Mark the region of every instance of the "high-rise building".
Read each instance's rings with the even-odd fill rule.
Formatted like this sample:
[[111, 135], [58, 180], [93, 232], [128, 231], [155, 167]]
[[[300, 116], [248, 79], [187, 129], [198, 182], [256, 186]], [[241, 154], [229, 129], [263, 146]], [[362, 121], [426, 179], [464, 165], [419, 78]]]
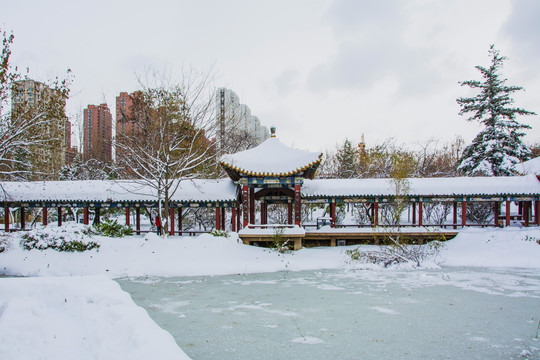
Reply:
[[130, 94], [126, 92], [121, 92], [116, 98], [116, 130], [115, 143], [116, 161], [120, 162], [123, 156], [128, 156], [126, 152], [129, 147], [128, 143], [144, 133], [141, 125], [137, 121], [133, 115], [133, 106], [134, 100], [137, 96], [142, 94], [139, 92], [135, 92]]
[[128, 120], [131, 114], [131, 108], [133, 103], [132, 96], [126, 92], [121, 92], [116, 98], [116, 129], [117, 133], [120, 132], [130, 136], [135, 134], [136, 128], [134, 122]]
[[[52, 89], [45, 84], [31, 79], [27, 79], [14, 82], [12, 88], [12, 121], [35, 121], [38, 117], [40, 123], [32, 130], [41, 136], [40, 141], [29, 145], [29, 154], [20, 154], [23, 158], [18, 160], [29, 165], [30, 173], [34, 175], [29, 177], [31, 179], [39, 179], [54, 176], [66, 163], [66, 150], [70, 147], [71, 135], [71, 125], [65, 114], [66, 97], [60, 91]], [[41, 117], [44, 112], [46, 116]]]
[[224, 88], [218, 88], [216, 95], [218, 134], [218, 143], [222, 152], [227, 153], [232, 153], [250, 148], [258, 145], [269, 137], [269, 131], [267, 127], [262, 125], [257, 117], [251, 114], [250, 108], [246, 104], [241, 104], [238, 96], [234, 91]]
[[84, 110], [83, 127], [84, 136], [83, 153], [84, 162], [90, 159], [96, 159], [104, 162], [108, 162], [112, 161], [112, 116], [107, 104], [101, 104], [99, 105], [90, 105]]

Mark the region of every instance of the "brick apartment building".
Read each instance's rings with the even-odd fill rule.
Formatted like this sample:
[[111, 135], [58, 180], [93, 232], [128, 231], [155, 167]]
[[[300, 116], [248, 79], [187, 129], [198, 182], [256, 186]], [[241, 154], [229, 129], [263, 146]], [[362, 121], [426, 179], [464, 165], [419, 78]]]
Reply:
[[112, 115], [107, 104], [101, 104], [99, 105], [90, 105], [84, 110], [83, 129], [84, 134], [83, 155], [84, 162], [90, 159], [96, 159], [105, 162], [112, 162]]

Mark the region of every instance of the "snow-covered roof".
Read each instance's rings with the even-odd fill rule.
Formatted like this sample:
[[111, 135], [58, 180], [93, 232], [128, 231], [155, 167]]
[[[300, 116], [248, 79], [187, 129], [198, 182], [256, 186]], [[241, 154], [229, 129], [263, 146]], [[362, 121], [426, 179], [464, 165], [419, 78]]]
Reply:
[[[527, 176], [493, 177], [464, 177], [442, 178], [412, 178], [408, 179], [410, 187], [409, 196], [451, 196], [468, 195], [472, 196], [491, 195], [540, 195], [540, 181], [533, 175]], [[324, 197], [358, 197], [391, 196], [396, 193], [390, 179], [323, 179], [319, 180], [305, 180], [302, 189], [302, 196], [307, 198]]]
[[537, 157], [532, 159], [515, 165], [515, 168], [518, 173], [525, 175], [540, 175], [540, 157]]
[[[323, 154], [296, 149], [282, 144], [276, 137], [271, 137], [257, 147], [234, 154], [225, 155], [220, 159], [220, 163], [232, 178], [236, 181], [240, 175], [257, 176], [290, 176], [309, 169], [313, 167], [318, 167]], [[308, 178], [313, 178], [315, 170], [304, 176]]]
[[[74, 202], [78, 201], [85, 202], [132, 202], [157, 201], [156, 191], [147, 185], [142, 184], [135, 181], [121, 180], [117, 181], [85, 180], [83, 181], [49, 181], [27, 182], [0, 182], [3, 192], [2, 201], [27, 202], [57, 201]], [[229, 179], [220, 179], [218, 180], [182, 180], [171, 201], [184, 202], [236, 201], [236, 185]]]

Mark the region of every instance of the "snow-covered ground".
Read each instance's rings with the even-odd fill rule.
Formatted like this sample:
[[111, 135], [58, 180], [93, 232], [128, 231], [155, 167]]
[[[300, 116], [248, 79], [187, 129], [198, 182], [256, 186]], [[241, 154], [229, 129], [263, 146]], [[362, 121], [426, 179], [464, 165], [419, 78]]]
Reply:
[[[146, 237], [136, 236], [117, 239], [94, 236], [93, 240], [101, 245], [100, 249], [79, 253], [68, 253], [51, 250], [24, 250], [18, 245], [19, 237], [12, 235], [5, 239], [6, 250], [0, 254], [0, 275], [30, 276], [34, 278], [0, 278], [0, 359], [69, 358], [89, 358], [112, 359], [157, 357], [162, 358], [187, 358], [169, 334], [158, 328], [145, 311], [135, 305], [127, 294], [111, 279], [128, 276], [183, 276], [235, 274], [324, 269], [338, 269], [354, 267], [344, 254], [344, 250], [353, 247], [310, 248], [287, 254], [280, 254], [271, 250], [243, 245], [234, 234], [228, 238], [203, 235], [196, 237], [171, 237], [163, 239], [149, 233]], [[436, 260], [437, 264], [445, 266], [510, 267], [527, 268], [540, 271], [540, 228], [511, 228], [501, 229], [464, 229], [455, 239], [448, 241]]]
[[104, 276], [83, 277], [0, 278], [0, 359], [119, 359], [189, 359], [177, 345], [171, 335], [161, 328], [151, 319], [146, 311], [134, 304], [129, 294], [123, 291], [117, 283]]

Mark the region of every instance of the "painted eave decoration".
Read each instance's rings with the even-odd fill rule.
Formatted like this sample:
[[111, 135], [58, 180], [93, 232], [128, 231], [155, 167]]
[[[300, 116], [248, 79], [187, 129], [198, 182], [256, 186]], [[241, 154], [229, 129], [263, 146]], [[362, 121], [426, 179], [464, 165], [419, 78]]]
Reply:
[[271, 137], [257, 147], [234, 154], [224, 155], [220, 160], [220, 165], [222, 165], [232, 180], [237, 181], [243, 176], [264, 177], [281, 177], [299, 175], [309, 179], [314, 179], [316, 171], [322, 159], [322, 154], [297, 149], [289, 147], [283, 144], [275, 137]]

